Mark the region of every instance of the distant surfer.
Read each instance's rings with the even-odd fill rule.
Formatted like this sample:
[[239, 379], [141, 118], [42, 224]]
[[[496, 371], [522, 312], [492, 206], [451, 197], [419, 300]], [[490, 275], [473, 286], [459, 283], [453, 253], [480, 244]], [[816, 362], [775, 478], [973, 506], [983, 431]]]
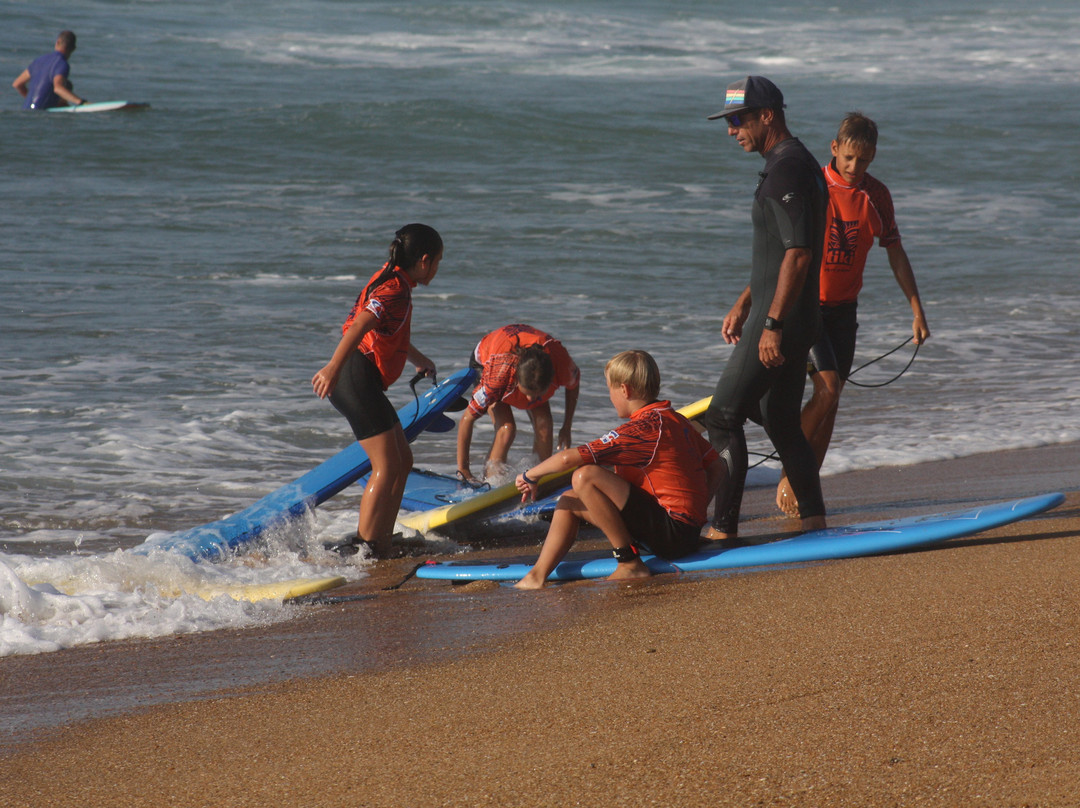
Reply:
[[427, 286], [436, 275], [444, 251], [441, 236], [428, 225], [413, 223], [398, 230], [390, 246], [388, 260], [363, 288], [342, 328], [342, 335], [330, 361], [312, 378], [313, 391], [321, 398], [329, 397], [333, 406], [347, 418], [356, 438], [372, 463], [360, 507], [357, 534], [327, 547], [342, 555], [355, 555], [362, 545], [369, 545], [378, 558], [390, 555], [394, 526], [413, 461], [412, 452], [396, 412], [384, 391], [401, 376], [406, 360], [412, 360], [418, 372], [435, 374], [435, 364], [412, 345], [410, 339], [412, 308], [411, 291], [417, 284]]
[[668, 559], [677, 559], [695, 551], [700, 545], [700, 532], [707, 520], [707, 506], [724, 469], [715, 451], [688, 420], [674, 410], [669, 401], [659, 401], [660, 373], [653, 357], [640, 349], [619, 353], [606, 364], [605, 375], [611, 401], [619, 417], [630, 420], [590, 443], [561, 451], [520, 474], [514, 481], [523, 499], [536, 497], [538, 481], [545, 475], [574, 469], [571, 490], [560, 496], [537, 562], [516, 586], [523, 589], [539, 589], [576, 540], [582, 521], [600, 528], [611, 544], [616, 566], [612, 579], [642, 578], [652, 574], [638, 556], [636, 547]]
[[800, 426], [800, 410], [805, 383], [807, 354], [819, 336], [818, 275], [822, 255], [828, 194], [819, 163], [786, 126], [783, 95], [773, 82], [761, 76], [748, 76], [727, 86], [724, 108], [708, 118], [725, 120], [728, 132], [747, 153], [758, 152], [766, 159], [752, 204], [753, 244], [750, 282], [722, 322], [721, 334], [725, 342], [736, 345], [718, 382], [710, 405], [703, 418], [712, 444], [726, 465], [727, 474], [717, 493], [710, 539], [737, 541], [739, 517], [748, 464], [744, 425], [748, 418], [762, 424], [775, 447], [798, 502], [803, 531], [825, 527], [825, 512], [816, 457]]
[[563, 449], [571, 446], [571, 428], [579, 391], [580, 371], [561, 342], [540, 330], [524, 324], [511, 324], [493, 331], [480, 340], [470, 359], [470, 365], [480, 371], [480, 380], [458, 425], [457, 446], [458, 477], [471, 485], [479, 482], [471, 473], [470, 450], [475, 421], [490, 411], [496, 431], [485, 468], [485, 476], [497, 473], [506, 462], [510, 448], [516, 436], [516, 425], [512, 408], [525, 410], [529, 415], [534, 431], [533, 453], [542, 461], [553, 453], [553, 419], [549, 401], [559, 387], [565, 388], [565, 404], [563, 424], [559, 432], [557, 448]]
[[53, 51], [37, 58], [11, 84], [24, 98], [23, 109], [35, 109], [40, 110], [68, 105], [77, 106], [87, 103], [85, 99], [75, 94], [69, 78], [70, 68], [68, 60], [76, 48], [76, 36], [72, 31], [64, 30], [58, 35]]
[[[912, 341], [920, 345], [931, 336], [911, 264], [902, 244], [889, 188], [867, 172], [876, 155], [878, 132], [875, 122], [861, 113], [851, 112], [843, 120], [831, 145], [832, 161], [822, 169], [829, 187], [828, 232], [820, 272], [820, 306], [823, 322], [823, 335], [810, 351], [808, 368], [813, 384], [813, 394], [802, 410], [802, 428], [814, 451], [820, 469], [831, 441], [840, 395], [853, 365], [857, 328], [857, 300], [862, 284], [867, 256], [876, 239], [886, 251], [891, 271], [912, 309]], [[777, 506], [788, 515], [798, 515], [798, 503], [785, 476], [777, 487]]]

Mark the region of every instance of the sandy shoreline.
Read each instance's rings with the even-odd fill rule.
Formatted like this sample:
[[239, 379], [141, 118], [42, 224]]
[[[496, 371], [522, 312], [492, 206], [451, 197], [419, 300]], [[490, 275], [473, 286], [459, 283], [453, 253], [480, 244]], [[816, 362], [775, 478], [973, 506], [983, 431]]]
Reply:
[[[1042, 517], [922, 552], [706, 577], [662, 576], [640, 585], [571, 584], [528, 595], [499, 587], [453, 588], [412, 581], [391, 593], [377, 587], [401, 579], [401, 568], [387, 567], [352, 601], [310, 609], [296, 621], [267, 629], [82, 648], [53, 654], [0, 660], [0, 717], [12, 736], [0, 751], [0, 806], [43, 805], [699, 805], [1076, 805], [1080, 788], [1076, 751], [1080, 737], [1080, 618], [1075, 591], [1080, 575], [1080, 504], [1075, 467], [1078, 446], [1068, 445], [827, 477], [826, 494], [834, 523], [935, 511], [1056, 490], [1070, 492], [1065, 505]], [[777, 531], [766, 491], [750, 491], [746, 511], [755, 532]], [[69, 727], [34, 733], [26, 716], [50, 713]]]

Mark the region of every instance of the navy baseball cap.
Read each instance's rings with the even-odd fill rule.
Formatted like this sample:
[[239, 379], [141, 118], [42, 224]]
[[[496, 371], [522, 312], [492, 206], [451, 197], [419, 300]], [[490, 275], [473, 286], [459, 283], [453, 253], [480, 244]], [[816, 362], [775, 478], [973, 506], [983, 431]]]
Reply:
[[754, 109], [767, 108], [782, 108], [784, 105], [782, 92], [768, 79], [761, 76], [748, 76], [727, 86], [723, 110], [707, 117], [709, 121]]

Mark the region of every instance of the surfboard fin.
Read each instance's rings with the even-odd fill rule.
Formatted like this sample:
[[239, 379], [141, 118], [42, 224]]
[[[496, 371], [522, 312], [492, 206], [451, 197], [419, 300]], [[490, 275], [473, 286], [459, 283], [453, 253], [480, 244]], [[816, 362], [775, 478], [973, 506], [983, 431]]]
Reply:
[[444, 414], [439, 414], [425, 427], [425, 431], [437, 433], [442, 433], [452, 431], [457, 425], [455, 421]]

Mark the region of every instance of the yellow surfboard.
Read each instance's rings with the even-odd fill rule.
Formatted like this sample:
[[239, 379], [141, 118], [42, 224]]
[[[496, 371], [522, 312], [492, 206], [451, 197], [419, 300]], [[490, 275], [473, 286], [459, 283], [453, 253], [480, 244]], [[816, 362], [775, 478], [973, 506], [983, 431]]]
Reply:
[[193, 589], [192, 593], [206, 600], [210, 600], [221, 595], [226, 595], [234, 599], [255, 602], [263, 600], [277, 600], [284, 601], [342, 586], [347, 582], [343, 576], [328, 576], [330, 577], [298, 578], [269, 583], [204, 586]]
[[[348, 582], [342, 575], [321, 577], [303, 577], [274, 582], [250, 584], [199, 583], [190, 582], [157, 584], [157, 589], [163, 596], [172, 598], [184, 595], [196, 595], [207, 601], [224, 594], [236, 600], [255, 602], [262, 600], [277, 600], [284, 601], [342, 586]], [[65, 594], [75, 596], [86, 590], [80, 581], [69, 580], [48, 582]], [[27, 580], [27, 585], [32, 585], [46, 581]]]
[[[449, 523], [492, 507], [520, 495], [514, 483], [511, 482], [460, 502], [426, 511], [409, 514], [397, 521], [404, 526], [423, 533], [436, 529]], [[677, 411], [685, 417], [692, 420], [702, 416], [712, 400], [710, 396], [699, 400]], [[545, 476], [541, 480], [541, 485], [568, 478], [572, 472], [568, 471]]]
[[693, 420], [701, 417], [708, 408], [713, 397], [710, 395], [682, 408], [677, 411], [688, 419]]

